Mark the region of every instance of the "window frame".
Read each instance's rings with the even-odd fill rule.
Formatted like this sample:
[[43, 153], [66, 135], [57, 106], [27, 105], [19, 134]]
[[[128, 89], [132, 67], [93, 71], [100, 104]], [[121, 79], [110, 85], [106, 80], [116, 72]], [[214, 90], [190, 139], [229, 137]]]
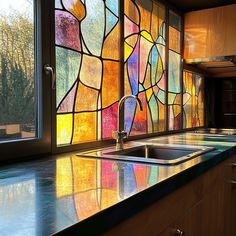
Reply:
[[8, 163], [15, 159], [21, 159], [23, 156], [25, 161], [27, 158], [32, 158], [33, 155], [47, 153], [51, 153], [51, 138], [52, 140], [51, 131], [51, 118], [52, 114], [51, 109], [52, 100], [51, 91], [51, 82], [50, 78], [46, 76], [43, 70], [43, 65], [47, 64], [51, 64], [51, 33], [53, 30], [53, 22], [51, 22], [53, 12], [52, 9], [53, 0], [44, 1], [42, 0], [34, 0], [34, 25], [36, 29], [34, 34], [35, 40], [35, 58], [37, 58], [35, 66], [36, 74], [35, 72], [36, 77], [35, 84], [37, 87], [36, 106], [37, 106], [38, 113], [37, 117], [38, 137], [34, 138], [22, 139], [16, 140], [12, 140], [0, 143], [0, 161], [4, 163]]

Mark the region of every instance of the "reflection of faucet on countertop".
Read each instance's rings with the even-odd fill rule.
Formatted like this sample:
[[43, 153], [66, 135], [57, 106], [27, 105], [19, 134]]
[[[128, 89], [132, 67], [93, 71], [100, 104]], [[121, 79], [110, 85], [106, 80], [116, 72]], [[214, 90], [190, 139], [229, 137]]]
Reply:
[[115, 140], [116, 138], [116, 149], [123, 149], [123, 139], [126, 138], [127, 138], [127, 132], [125, 130], [121, 130], [121, 110], [122, 106], [126, 99], [131, 98], [135, 99], [138, 103], [141, 111], [143, 110], [142, 104], [140, 99], [137, 96], [133, 95], [126, 95], [121, 98], [118, 105], [118, 114], [117, 131], [113, 131], [112, 136]]

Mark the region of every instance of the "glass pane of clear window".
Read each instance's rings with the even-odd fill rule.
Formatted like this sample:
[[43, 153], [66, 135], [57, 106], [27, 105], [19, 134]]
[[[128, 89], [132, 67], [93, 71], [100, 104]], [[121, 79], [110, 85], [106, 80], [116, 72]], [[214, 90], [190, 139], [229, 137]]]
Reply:
[[36, 103], [37, 99], [35, 73], [35, 47], [34, 24], [34, 0], [9, 0], [7, 1], [1, 1], [0, 22], [0, 143], [2, 142], [21, 139], [32, 138], [36, 137], [37, 129], [36, 123], [37, 119], [37, 114]]

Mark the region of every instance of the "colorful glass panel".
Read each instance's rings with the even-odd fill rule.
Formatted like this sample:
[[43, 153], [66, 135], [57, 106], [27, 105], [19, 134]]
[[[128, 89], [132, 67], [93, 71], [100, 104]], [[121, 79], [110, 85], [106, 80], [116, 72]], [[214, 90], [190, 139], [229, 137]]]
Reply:
[[203, 92], [203, 77], [195, 73], [184, 71], [183, 82], [184, 87], [183, 88], [183, 116], [184, 114], [183, 121], [183, 128], [191, 128], [195, 127], [204, 126], [204, 113]]
[[107, 138], [111, 138], [111, 132], [115, 129], [115, 125], [117, 118], [117, 103], [119, 99], [119, 75], [120, 57], [119, 53], [120, 35], [120, 28], [118, 12], [118, 1], [102, 0], [83, 1], [79, 0], [55, 0], [55, 21], [56, 55], [56, 68], [57, 86], [56, 90], [57, 110], [57, 145], [66, 145], [99, 140]]
[[173, 27], [169, 27], [169, 48], [174, 51], [178, 53], [180, 53], [180, 32], [174, 28]]
[[[132, 135], [150, 133], [165, 130], [165, 106], [166, 102], [165, 95], [166, 91], [165, 62], [165, 7], [162, 5], [149, 0], [141, 0], [137, 1], [125, 0], [125, 23], [124, 27], [125, 41], [124, 49], [125, 59], [125, 94], [131, 94], [136, 95], [141, 99], [144, 110], [141, 112], [132, 99], [127, 100], [125, 106], [125, 125], [126, 131]], [[159, 89], [163, 94], [163, 96], [158, 96]]]
[[[191, 127], [203, 124], [203, 97], [202, 86], [202, 80], [197, 75], [193, 82], [198, 98], [192, 99], [192, 84], [191, 91], [182, 94], [181, 51], [181, 17], [169, 10], [169, 30], [168, 77], [166, 75], [166, 25], [165, 6], [151, 0], [124, 0], [124, 29], [120, 30], [119, 5], [119, 0], [93, 0], [89, 1], [75, 0], [55, 0], [56, 65], [57, 87], [56, 93], [57, 109], [57, 145], [66, 145], [112, 138], [112, 131], [117, 128], [117, 114], [120, 86], [120, 80], [124, 80], [124, 93], [136, 95], [141, 99], [144, 111], [140, 111], [134, 99], [127, 99], [124, 108], [124, 126], [129, 135], [147, 134], [166, 130], [166, 112], [168, 108], [168, 122], [169, 130], [177, 130], [181, 128], [181, 123], [185, 127], [190, 127], [189, 121], [191, 118]], [[120, 37], [121, 30], [124, 30], [124, 75], [120, 75], [120, 45], [123, 41]], [[188, 104], [189, 100], [193, 101], [189, 112], [189, 106], [182, 107], [182, 102]], [[193, 109], [200, 111], [197, 116], [193, 116]], [[186, 111], [182, 117], [182, 108]], [[166, 85], [168, 78], [168, 88]]]
[[169, 130], [177, 130], [181, 129], [182, 114], [181, 99], [182, 94], [181, 83], [181, 57], [180, 53], [181, 49], [180, 33], [181, 27], [181, 19], [178, 15], [171, 11], [169, 11], [169, 47], [168, 80], [168, 116], [169, 114], [168, 120], [168, 124]]
[[180, 69], [181, 56], [178, 54], [169, 50], [169, 67], [168, 94], [168, 102], [169, 122], [169, 130], [176, 130], [181, 128], [181, 98], [181, 93], [180, 72], [181, 67]]

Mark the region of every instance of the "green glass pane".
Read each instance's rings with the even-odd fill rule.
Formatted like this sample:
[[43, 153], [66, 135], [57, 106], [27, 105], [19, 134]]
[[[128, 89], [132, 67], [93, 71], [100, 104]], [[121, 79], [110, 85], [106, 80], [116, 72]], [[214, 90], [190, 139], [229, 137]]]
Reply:
[[180, 80], [181, 62], [181, 56], [178, 54], [170, 50], [169, 51], [169, 68], [168, 72], [169, 76], [168, 89], [169, 92], [176, 93], [180, 93], [181, 91]]
[[57, 83], [56, 88], [57, 94], [56, 92], [56, 97], [57, 107], [61, 101], [66, 94], [70, 89], [73, 84], [77, 78], [81, 60], [81, 54], [77, 52], [63, 48], [60, 47], [56, 47], [56, 75]]

